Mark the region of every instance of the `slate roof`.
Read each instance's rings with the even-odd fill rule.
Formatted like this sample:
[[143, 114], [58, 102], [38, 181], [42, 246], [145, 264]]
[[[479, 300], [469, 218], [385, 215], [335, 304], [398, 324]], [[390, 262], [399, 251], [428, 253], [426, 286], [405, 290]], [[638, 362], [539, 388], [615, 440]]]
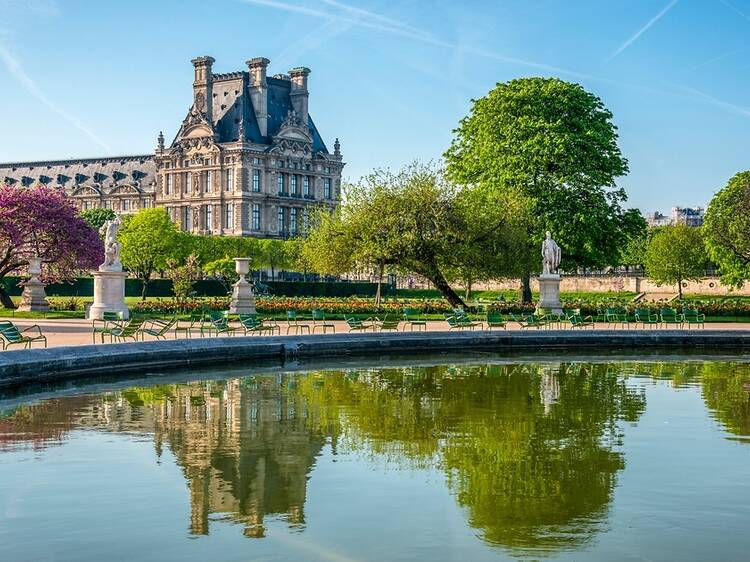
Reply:
[[[239, 123], [243, 120], [246, 140], [259, 144], [271, 144], [271, 137], [276, 134], [292, 108], [290, 95], [291, 85], [290, 80], [267, 76], [268, 93], [267, 98], [268, 124], [267, 137], [261, 136], [249, 91], [249, 74], [244, 71], [213, 75], [213, 122], [218, 135], [218, 143], [235, 142], [239, 139]], [[308, 125], [313, 138], [312, 151], [328, 154], [328, 150], [311, 117], [308, 116]]]
[[155, 184], [156, 167], [153, 154], [134, 155], [92, 158], [81, 158], [62, 160], [0, 163], [0, 182], [8, 181], [23, 185], [34, 185], [41, 183], [64, 186], [69, 191], [74, 189], [78, 185], [86, 185], [99, 184], [106, 193], [119, 185], [133, 185], [136, 181], [143, 191], [152, 191]]

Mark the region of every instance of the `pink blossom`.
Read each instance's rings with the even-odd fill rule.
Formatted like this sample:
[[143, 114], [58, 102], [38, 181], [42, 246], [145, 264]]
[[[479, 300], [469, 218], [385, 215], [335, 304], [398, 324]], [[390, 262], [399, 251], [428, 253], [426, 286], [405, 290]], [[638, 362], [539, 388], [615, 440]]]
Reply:
[[45, 281], [60, 281], [73, 277], [78, 271], [95, 267], [103, 261], [103, 245], [97, 233], [80, 218], [74, 205], [60, 190], [42, 185], [30, 188], [7, 185], [0, 185], [0, 279], [9, 273], [25, 273], [29, 257], [42, 257], [42, 275]]

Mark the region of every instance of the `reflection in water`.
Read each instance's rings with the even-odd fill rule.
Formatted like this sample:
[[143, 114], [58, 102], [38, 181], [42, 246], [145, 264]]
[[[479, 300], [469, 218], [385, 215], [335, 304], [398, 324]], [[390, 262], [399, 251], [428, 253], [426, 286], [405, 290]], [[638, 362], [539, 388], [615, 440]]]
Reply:
[[317, 458], [328, 442], [336, 454], [359, 454], [365, 459], [385, 459], [398, 465], [441, 470], [458, 504], [465, 508], [468, 521], [488, 543], [501, 545], [517, 553], [575, 548], [589, 541], [605, 523], [618, 473], [626, 465], [621, 446], [621, 422], [636, 422], [645, 408], [645, 394], [640, 386], [626, 383], [624, 374], [673, 379], [678, 386], [702, 379], [704, 399], [716, 417], [731, 433], [750, 435], [750, 407], [746, 369], [727, 368], [727, 363], [662, 363], [464, 365], [259, 376], [210, 382], [163, 385], [95, 395], [55, 399], [19, 408], [0, 422], [0, 450], [64, 442], [67, 432], [77, 428], [152, 435], [158, 456], [169, 449], [188, 482], [191, 507], [188, 530], [193, 534], [208, 534], [210, 521], [221, 520], [242, 524], [246, 537], [263, 537], [266, 517], [283, 519], [294, 529], [304, 529], [307, 482]]

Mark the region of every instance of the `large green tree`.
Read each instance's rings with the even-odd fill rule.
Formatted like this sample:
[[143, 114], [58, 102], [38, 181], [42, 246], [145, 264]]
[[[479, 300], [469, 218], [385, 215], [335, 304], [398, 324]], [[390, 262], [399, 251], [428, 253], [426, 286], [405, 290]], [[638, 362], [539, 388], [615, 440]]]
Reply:
[[337, 274], [360, 268], [375, 269], [381, 276], [385, 269], [390, 268], [416, 273], [428, 279], [453, 306], [464, 304], [449, 284], [449, 280], [469, 276], [474, 279], [487, 275], [488, 268], [499, 274], [501, 269], [494, 255], [509, 256], [504, 247], [511, 240], [515, 225], [512, 220], [503, 221], [495, 215], [507, 212], [507, 206], [500, 204], [491, 208], [477, 208], [468, 196], [461, 193], [445, 177], [441, 170], [432, 164], [413, 163], [397, 173], [383, 170], [376, 171], [355, 185], [346, 186], [345, 204], [331, 214], [322, 211], [314, 220], [302, 253], [306, 262], [319, 272]]
[[719, 266], [723, 283], [740, 287], [750, 276], [750, 171], [745, 171], [735, 175], [724, 188], [717, 193], [708, 206], [703, 227], [707, 249], [711, 260]]
[[497, 191], [521, 196], [528, 203], [526, 227], [527, 245], [522, 273], [524, 301], [530, 300], [529, 278], [540, 266], [539, 246], [546, 230], [550, 230], [562, 249], [564, 270], [595, 268], [618, 264], [620, 252], [630, 238], [645, 230], [645, 222], [638, 211], [622, 209], [627, 195], [616, 184], [616, 178], [627, 173], [629, 167], [617, 144], [617, 129], [612, 120], [612, 115], [599, 98], [578, 85], [551, 78], [525, 78], [499, 84], [483, 98], [474, 101], [469, 115], [461, 120], [446, 156], [450, 178], [464, 185], [483, 186], [488, 192]]
[[105, 208], [94, 208], [85, 210], [80, 213], [80, 216], [89, 226], [98, 231], [107, 221], [115, 219], [116, 215], [113, 209]]
[[677, 284], [679, 297], [682, 298], [682, 281], [699, 279], [704, 275], [707, 257], [701, 229], [684, 225], [675, 225], [661, 228], [651, 237], [644, 258], [644, 264], [648, 276], [660, 284]]
[[179, 232], [167, 213], [165, 209], [159, 208], [141, 209], [137, 214], [125, 216], [118, 237], [122, 247], [121, 254], [121, 259], [123, 266], [135, 274], [142, 282], [142, 299], [146, 298], [148, 286], [154, 272], [165, 269], [170, 260], [182, 260], [185, 256], [185, 237]]

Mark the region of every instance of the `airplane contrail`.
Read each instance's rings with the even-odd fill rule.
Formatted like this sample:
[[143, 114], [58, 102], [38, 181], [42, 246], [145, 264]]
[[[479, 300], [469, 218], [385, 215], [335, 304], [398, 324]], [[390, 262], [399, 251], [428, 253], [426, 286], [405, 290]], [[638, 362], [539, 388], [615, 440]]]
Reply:
[[650, 28], [655, 24], [675, 6], [680, 0], [673, 0], [667, 5], [661, 11], [652, 18], [633, 35], [627, 40], [606, 59], [606, 61], [610, 61], [619, 55], [629, 47], [636, 41]]

